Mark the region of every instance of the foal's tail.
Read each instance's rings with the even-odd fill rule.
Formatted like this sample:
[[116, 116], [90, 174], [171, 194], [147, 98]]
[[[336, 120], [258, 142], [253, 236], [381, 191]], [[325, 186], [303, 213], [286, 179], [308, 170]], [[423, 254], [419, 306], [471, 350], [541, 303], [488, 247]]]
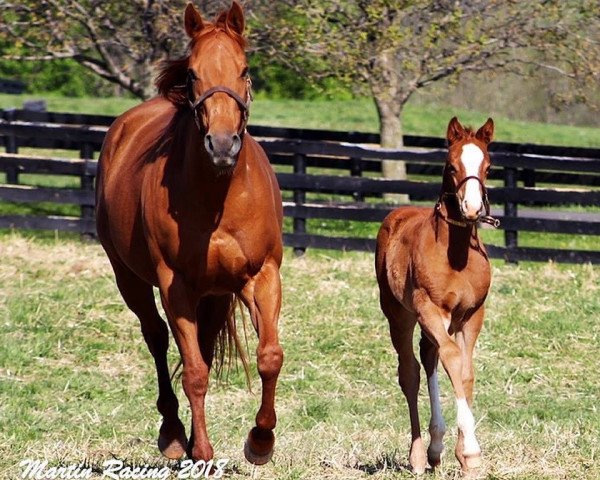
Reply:
[[[237, 368], [237, 358], [241, 360], [248, 390], [252, 393], [249, 363], [247, 355], [248, 345], [246, 322], [246, 317], [244, 314], [244, 306], [240, 299], [233, 294], [227, 309], [225, 321], [215, 340], [214, 353], [212, 365], [216, 372], [217, 380], [222, 381], [225, 370], [228, 374], [233, 367]], [[237, 329], [236, 312], [236, 308], [239, 309], [242, 319], [245, 348], [240, 338]], [[179, 378], [182, 365], [182, 359], [180, 358], [171, 375], [170, 379], [172, 383], [175, 377]]]

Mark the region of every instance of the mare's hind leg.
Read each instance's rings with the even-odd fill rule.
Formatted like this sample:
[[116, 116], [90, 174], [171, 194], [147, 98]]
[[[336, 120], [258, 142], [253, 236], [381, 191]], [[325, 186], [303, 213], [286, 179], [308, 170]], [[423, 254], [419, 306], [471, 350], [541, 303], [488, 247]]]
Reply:
[[262, 394], [261, 405], [255, 419], [256, 424], [249, 433], [244, 450], [244, 454], [249, 462], [259, 465], [267, 463], [272, 456], [275, 438], [273, 432], [277, 421], [275, 409], [275, 393], [278, 376], [283, 362], [283, 352], [278, 339], [278, 321], [281, 304], [281, 286], [278, 265], [272, 260], [266, 262], [258, 274], [247, 283], [240, 295], [250, 312], [251, 319], [259, 337], [257, 352], [257, 364], [262, 383]]
[[440, 395], [437, 372], [438, 360], [439, 356], [437, 347], [432, 343], [426, 335], [422, 333], [420, 344], [420, 358], [426, 372], [431, 410], [431, 416], [429, 426], [430, 440], [430, 444], [427, 450], [427, 455], [430, 466], [435, 467], [440, 464], [441, 455], [444, 449], [443, 442], [443, 438], [446, 431], [446, 425], [442, 413], [440, 401]]
[[411, 427], [411, 445], [409, 457], [409, 461], [414, 473], [419, 474], [424, 473], [426, 466], [426, 455], [421, 435], [418, 407], [418, 396], [420, 380], [420, 368], [413, 351], [413, 335], [416, 319], [414, 315], [399, 304], [391, 295], [386, 298], [382, 295], [381, 302], [381, 307], [389, 322], [391, 340], [397, 353], [398, 363], [398, 381], [408, 404]]
[[[213, 363], [216, 341], [220, 332], [224, 327], [231, 308], [233, 300], [233, 295], [226, 295], [222, 296], [211, 296], [205, 297], [200, 300], [196, 309], [196, 315], [198, 327], [198, 343], [200, 348], [200, 352], [210, 371]], [[191, 433], [188, 446], [189, 451], [193, 451], [194, 443], [194, 426], [192, 421]]]
[[111, 259], [118, 287], [127, 305], [136, 315], [140, 322], [143, 336], [152, 355], [156, 366], [159, 393], [156, 407], [163, 417], [158, 443], [161, 453], [169, 459], [179, 459], [185, 452], [187, 441], [184, 427], [178, 416], [178, 401], [171, 385], [167, 361], [168, 340], [168, 328], [158, 313], [155, 302], [152, 287], [119, 262]]

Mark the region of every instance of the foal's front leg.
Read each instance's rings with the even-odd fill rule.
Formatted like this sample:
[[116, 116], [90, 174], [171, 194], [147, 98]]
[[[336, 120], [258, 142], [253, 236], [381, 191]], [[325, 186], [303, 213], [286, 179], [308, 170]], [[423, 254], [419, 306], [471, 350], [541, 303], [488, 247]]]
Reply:
[[188, 454], [194, 461], [201, 460], [209, 461], [213, 456], [213, 449], [209, 441], [206, 429], [205, 410], [205, 397], [208, 389], [209, 369], [209, 361], [202, 356], [198, 341], [198, 328], [196, 318], [196, 307], [193, 294], [187, 287], [182, 277], [169, 270], [164, 269], [159, 278], [162, 303], [169, 320], [172, 332], [180, 352], [183, 366], [182, 377], [182, 386], [191, 406], [192, 424], [191, 442], [188, 446]]
[[262, 383], [262, 394], [261, 405], [256, 417], [256, 425], [249, 433], [244, 450], [246, 458], [249, 462], [259, 465], [267, 463], [272, 456], [275, 438], [273, 432], [276, 425], [275, 398], [275, 393], [278, 376], [283, 362], [283, 351], [279, 343], [278, 334], [278, 321], [281, 304], [281, 285], [278, 264], [274, 261], [267, 261], [257, 275], [249, 281], [242, 291], [240, 296], [250, 312], [251, 318], [259, 337], [257, 352], [257, 364]]
[[[484, 313], [484, 308], [482, 305], [470, 318], [463, 323], [461, 330], [456, 333], [456, 341], [461, 351], [462, 363], [462, 380], [466, 401], [469, 408], [471, 408], [473, 395], [474, 374], [473, 361], [473, 354], [476, 341], [483, 325]], [[465, 470], [478, 467], [482, 461], [479, 456], [469, 455], [469, 451], [474, 449], [473, 437], [472, 439], [465, 438], [465, 433], [460, 429], [455, 452], [457, 458]]]
[[[431, 341], [438, 347], [439, 356], [452, 384], [455, 395], [457, 412], [457, 421], [459, 432], [459, 437], [456, 450], [457, 456], [465, 473], [470, 473], [481, 466], [481, 450], [475, 435], [475, 421], [470, 408], [470, 398], [467, 397], [467, 393], [471, 394], [472, 390], [468, 389], [469, 381], [463, 383], [464, 374], [463, 365], [463, 353], [461, 349], [448, 333], [444, 319], [447, 319], [447, 314], [433, 303], [429, 298], [423, 295], [418, 307], [419, 322]], [[470, 351], [472, 355], [472, 344]]]

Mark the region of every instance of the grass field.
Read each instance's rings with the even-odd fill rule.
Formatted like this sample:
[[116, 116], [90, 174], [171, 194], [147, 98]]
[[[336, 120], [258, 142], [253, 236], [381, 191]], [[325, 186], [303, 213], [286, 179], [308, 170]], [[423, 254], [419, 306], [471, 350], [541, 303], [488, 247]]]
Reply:
[[[54, 465], [87, 461], [97, 466], [113, 456], [130, 464], [165, 464], [154, 445], [160, 418], [154, 407], [156, 392], [154, 370], [134, 316], [125, 308], [117, 292], [109, 266], [100, 246], [71, 240], [31, 239], [19, 233], [0, 237], [0, 478], [15, 479], [22, 475], [18, 463], [24, 459], [48, 460]], [[281, 341], [287, 355], [279, 384], [277, 441], [274, 461], [263, 467], [252, 467], [243, 460], [242, 445], [259, 403], [257, 374], [253, 376], [254, 395], [245, 391], [242, 373], [231, 372], [228, 384], [212, 384], [208, 400], [209, 431], [217, 459], [230, 459], [227, 478], [291, 479], [413, 479], [406, 466], [409, 431], [406, 405], [395, 380], [395, 362], [384, 318], [379, 310], [371, 255], [313, 251], [297, 259], [287, 250], [283, 268], [284, 302], [281, 320]], [[600, 479], [598, 458], [600, 378], [599, 371], [600, 271], [599, 267], [545, 264], [510, 266], [494, 264], [494, 279], [484, 328], [476, 352], [475, 411], [488, 479]], [[456, 432], [453, 400], [448, 382], [442, 373], [442, 400], [449, 431], [446, 441], [447, 454], [438, 473], [423, 478], [455, 479], [459, 472], [453, 453]], [[422, 424], [428, 424], [426, 389], [421, 383]], [[190, 424], [187, 403], [178, 384], [185, 425]], [[257, 344], [250, 335], [250, 351]]]

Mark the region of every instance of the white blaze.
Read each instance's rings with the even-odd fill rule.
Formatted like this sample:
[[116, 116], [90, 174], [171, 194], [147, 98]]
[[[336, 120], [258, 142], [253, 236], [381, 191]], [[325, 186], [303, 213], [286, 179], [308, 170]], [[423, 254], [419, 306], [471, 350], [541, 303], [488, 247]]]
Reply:
[[[481, 149], [475, 144], [470, 143], [463, 146], [462, 150], [461, 159], [465, 169], [465, 176], [470, 176], [479, 177], [479, 172], [484, 155]], [[478, 181], [474, 179], [468, 179], [465, 184], [465, 194], [463, 200], [464, 213], [475, 215], [482, 207], [482, 199], [480, 185]]]

